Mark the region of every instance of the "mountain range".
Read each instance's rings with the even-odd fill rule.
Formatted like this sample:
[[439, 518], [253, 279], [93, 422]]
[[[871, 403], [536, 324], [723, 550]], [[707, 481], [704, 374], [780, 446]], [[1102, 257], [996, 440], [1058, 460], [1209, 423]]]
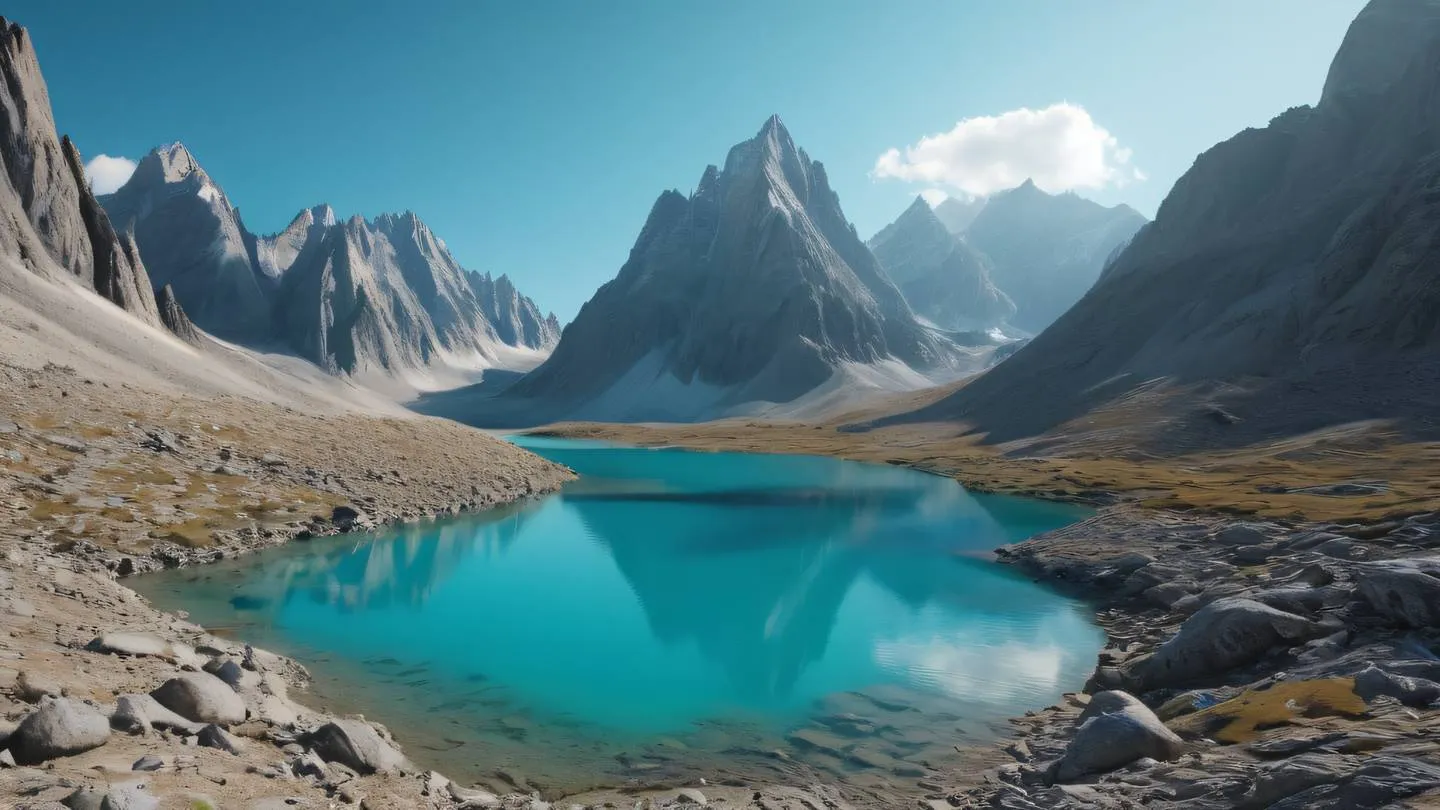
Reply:
[[1100, 276], [1102, 269], [1148, 220], [1127, 205], [1106, 207], [1071, 193], [1051, 195], [1028, 180], [1019, 187], [974, 200], [945, 199], [933, 209], [919, 197], [896, 221], [871, 238], [869, 245], [917, 313], [938, 324], [955, 329], [992, 328], [1003, 324], [1025, 333], [1038, 334], [1083, 296]]
[[778, 116], [770, 118], [755, 136], [731, 149], [723, 167], [708, 166], [690, 196], [671, 190], [660, 195], [617, 277], [601, 287], [567, 328], [549, 360], [501, 394], [500, 411], [523, 412], [527, 419], [582, 418], [628, 421], [663, 419], [693, 420], [731, 413], [761, 412], [778, 404], [816, 401], [829, 392], [841, 397], [869, 390], [913, 390], [979, 366], [978, 350], [961, 347], [945, 332], [921, 323], [844, 215], [822, 165], [797, 147]]
[[506, 349], [546, 351], [558, 340], [558, 322], [546, 316], [503, 275], [499, 280], [464, 270], [430, 229], [412, 212], [341, 220], [327, 204], [301, 211], [282, 232], [261, 236], [248, 231], [238, 209], [181, 143], [156, 148], [142, 159], [132, 177], [117, 191], [100, 199], [115, 224], [133, 235], [156, 285], [168, 285], [198, 327], [224, 339], [251, 346], [292, 351], [335, 374], [380, 375], [426, 370], [436, 366], [479, 368], [500, 364]]
[[[901, 421], [962, 421], [997, 442], [1057, 431], [1105, 442], [1127, 434], [1161, 449], [1241, 443], [1349, 422], [1387, 418], [1412, 435], [1433, 435], [1437, 425], [1431, 403], [1440, 387], [1440, 243], [1434, 238], [1440, 214], [1440, 75], [1440, 1], [1370, 2], [1351, 26], [1330, 69], [1318, 104], [1286, 110], [1264, 127], [1245, 130], [1199, 156], [1166, 197], [1154, 222], [1140, 230], [1078, 303], [1014, 356], [933, 405], [897, 418]], [[999, 201], [992, 201], [970, 227], [974, 233]]]

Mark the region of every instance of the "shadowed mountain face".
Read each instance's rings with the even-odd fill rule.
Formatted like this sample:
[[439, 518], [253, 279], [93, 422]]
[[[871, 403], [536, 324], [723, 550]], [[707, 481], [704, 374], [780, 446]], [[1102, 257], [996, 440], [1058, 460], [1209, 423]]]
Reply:
[[948, 230], [924, 199], [918, 196], [913, 204], [893, 223], [879, 232], [869, 244], [876, 257], [903, 294], [916, 314], [945, 329], [954, 330], [985, 329], [1001, 325], [1015, 314], [1016, 308], [1008, 296], [992, 283], [990, 261]]
[[1146, 223], [1144, 216], [1125, 205], [1108, 208], [1070, 193], [1052, 196], [1028, 181], [1020, 187], [992, 196], [964, 232], [967, 244], [990, 260], [992, 283], [1012, 299], [1016, 310], [1009, 322], [1029, 332], [1041, 332], [1085, 294], [1099, 276], [1108, 259]]
[[82, 157], [68, 138], [58, 138], [47, 90], [30, 38], [25, 29], [0, 17], [0, 135], [0, 163], [4, 166], [0, 185], [0, 252], [19, 261], [5, 264], [2, 273], [21, 268], [44, 277], [69, 277], [144, 321], [158, 327], [162, 324], [146, 269], [131, 239], [118, 235], [85, 182]]
[[964, 234], [985, 206], [988, 200], [984, 197], [979, 197], [969, 200], [963, 200], [951, 197], [944, 200], [938, 205], [934, 207], [934, 214], [942, 223], [949, 232], [958, 236]]
[[1373, 0], [1353, 24], [1331, 68], [1319, 105], [1288, 110], [1262, 129], [1247, 130], [1201, 155], [1168, 195], [1154, 223], [1141, 230], [1082, 301], [1016, 355], [946, 400], [902, 419], [966, 419], [999, 440], [1040, 433], [1096, 408], [1116, 404], [1156, 378], [1225, 390], [1218, 395], [1241, 421], [1226, 429], [1237, 439], [1293, 433], [1356, 419], [1398, 417], [1415, 430], [1434, 431], [1433, 396], [1440, 387], [1440, 287], [1436, 281], [1440, 216], [1440, 100], [1440, 3], [1435, 0]]
[[369, 221], [356, 217], [340, 222], [327, 204], [302, 211], [281, 233], [259, 237], [245, 228], [238, 210], [182, 144], [152, 150], [126, 185], [102, 201], [122, 229], [133, 232], [143, 254], [154, 267], [155, 284], [168, 285], [198, 326], [223, 338], [264, 347], [284, 346], [334, 373], [393, 372], [436, 365], [489, 366], [502, 346], [547, 350], [558, 338], [558, 327], [503, 277], [499, 283], [463, 270], [436, 236], [412, 213], [386, 214]]
[[616, 278], [602, 287], [569, 325], [550, 360], [503, 395], [539, 400], [564, 411], [604, 398], [608, 418], [635, 419], [663, 410], [675, 418], [695, 418], [743, 401], [788, 402], [826, 382], [842, 364], [896, 361], [918, 371], [947, 370], [956, 364], [955, 351], [946, 339], [918, 323], [900, 294], [846, 220], [822, 166], [796, 147], [778, 118], [771, 118], [754, 138], [731, 149], [724, 168], [708, 167], [692, 196], [669, 190], [658, 198], [630, 256]]

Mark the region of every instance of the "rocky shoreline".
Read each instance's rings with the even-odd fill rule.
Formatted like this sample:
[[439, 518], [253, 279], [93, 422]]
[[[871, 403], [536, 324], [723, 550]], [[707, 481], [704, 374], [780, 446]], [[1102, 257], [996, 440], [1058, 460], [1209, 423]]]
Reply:
[[1047, 583], [1090, 599], [1111, 640], [1084, 692], [1015, 721], [1017, 739], [1006, 748], [1015, 761], [986, 772], [978, 786], [937, 796], [932, 807], [1069, 808], [1342, 808], [1431, 807], [1440, 795], [1440, 606], [1440, 512], [1384, 522], [1346, 525], [1258, 523], [1116, 506], [1089, 520], [998, 551], [1000, 559]]

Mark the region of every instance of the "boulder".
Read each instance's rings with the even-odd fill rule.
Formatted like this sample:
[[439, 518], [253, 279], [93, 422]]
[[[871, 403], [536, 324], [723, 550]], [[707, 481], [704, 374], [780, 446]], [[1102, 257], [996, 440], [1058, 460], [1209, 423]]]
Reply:
[[404, 756], [380, 736], [376, 730], [363, 721], [348, 719], [335, 719], [308, 735], [308, 744], [327, 762], [338, 762], [363, 774], [388, 773], [408, 767], [408, 763]]
[[1369, 703], [1381, 696], [1388, 696], [1396, 699], [1405, 705], [1420, 708], [1429, 707], [1440, 700], [1440, 683], [1424, 679], [1389, 673], [1372, 664], [1355, 676], [1354, 692]]
[[160, 704], [187, 719], [201, 723], [211, 723], [224, 726], [243, 722], [246, 718], [246, 708], [242, 699], [231, 687], [217, 677], [204, 672], [185, 672], [167, 681], [150, 694]]
[[190, 735], [196, 734], [203, 724], [192, 722], [165, 707], [149, 695], [126, 694], [118, 697], [115, 711], [110, 718], [111, 728], [133, 734], [143, 734], [149, 732], [152, 727], [168, 728]]
[[119, 785], [112, 785], [107, 791], [101, 804], [101, 810], [156, 810], [160, 805], [159, 800], [148, 792], [145, 782], [133, 782]]
[[1128, 667], [1125, 675], [1143, 689], [1176, 685], [1219, 674], [1255, 661], [1272, 651], [1324, 635], [1329, 631], [1318, 623], [1249, 599], [1230, 597], [1211, 602], [1186, 620], [1177, 633], [1153, 653]]
[[1058, 782], [1071, 781], [1086, 775], [1107, 772], [1147, 757], [1163, 761], [1176, 759], [1183, 750], [1183, 741], [1163, 724], [1156, 715], [1137, 699], [1125, 692], [1111, 691], [1096, 694], [1082, 717], [1082, 722], [1055, 768], [1054, 775]]
[[1214, 535], [1214, 541], [1222, 545], [1236, 547], [1263, 544], [1269, 542], [1270, 538], [1267, 527], [1263, 524], [1247, 523], [1236, 523], [1222, 529]]
[[93, 708], [78, 701], [63, 698], [49, 701], [24, 719], [8, 741], [9, 748], [18, 764], [33, 765], [58, 757], [79, 754], [105, 744], [110, 733], [109, 724], [105, 716]]
[[187, 645], [170, 641], [152, 633], [122, 631], [106, 633], [92, 640], [87, 646], [90, 651], [126, 655], [158, 657], [182, 665], [198, 666], [200, 662], [194, 650]]
[[1419, 628], [1440, 627], [1440, 557], [1389, 560], [1366, 565], [1357, 579], [1357, 588], [1362, 597], [1381, 615], [1401, 625]]

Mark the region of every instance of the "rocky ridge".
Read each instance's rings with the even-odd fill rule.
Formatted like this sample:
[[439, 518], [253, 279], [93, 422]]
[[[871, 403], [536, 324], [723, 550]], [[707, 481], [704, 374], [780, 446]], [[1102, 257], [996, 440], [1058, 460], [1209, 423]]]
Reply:
[[1429, 513], [1378, 524], [1329, 525], [1262, 523], [1125, 509], [1111, 509], [1093, 519], [999, 551], [1001, 560], [1094, 600], [1111, 639], [1085, 692], [1015, 721], [1018, 739], [1007, 748], [1015, 761], [987, 773], [984, 786], [935, 797], [946, 806], [1022, 808], [1341, 808], [1400, 807], [1406, 800], [1440, 798], [1440, 744], [1429, 731], [1440, 718], [1440, 641], [1435, 606], [1440, 593], [1440, 514]]
[[440, 239], [412, 212], [339, 220], [328, 204], [301, 211], [282, 232], [258, 236], [246, 228], [238, 209], [182, 143], [152, 149], [126, 184], [101, 201], [122, 230], [132, 233], [158, 287], [168, 286], [198, 327], [225, 339], [263, 348], [284, 347], [336, 374], [394, 373], [440, 365], [482, 367], [500, 362], [499, 352], [506, 347], [545, 351], [558, 339], [558, 326], [505, 278], [502, 285], [461, 268]]
[[[949, 398], [906, 419], [966, 421], [999, 442], [1042, 434], [1069, 424], [1071, 437], [1115, 424], [1102, 414], [1144, 398], [1154, 405], [1124, 417], [1140, 441], [1162, 451], [1192, 437], [1211, 445], [1236, 445], [1370, 419], [1391, 419], [1413, 435], [1431, 435], [1437, 428], [1432, 412], [1414, 404], [1428, 401], [1440, 380], [1432, 240], [1440, 151], [1434, 128], [1440, 73], [1440, 4], [1429, 0], [1372, 0], [1356, 19], [1335, 58], [1318, 105], [1288, 109], [1262, 128], [1246, 130], [1202, 154], [1166, 197], [1154, 222], [1140, 231], [1081, 302], [1011, 359]], [[1000, 275], [999, 286], [1017, 294]]]

